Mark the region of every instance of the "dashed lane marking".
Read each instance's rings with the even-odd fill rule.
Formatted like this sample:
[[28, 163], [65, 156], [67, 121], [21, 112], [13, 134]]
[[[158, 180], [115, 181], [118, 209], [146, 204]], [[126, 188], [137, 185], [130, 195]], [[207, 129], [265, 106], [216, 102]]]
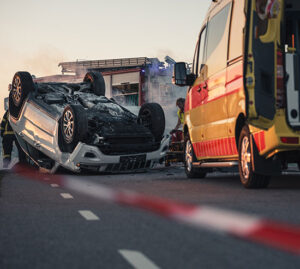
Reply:
[[119, 253], [136, 269], [159, 269], [159, 267], [155, 264], [143, 254], [141, 252], [130, 250], [119, 250]]
[[60, 193], [61, 196], [65, 199], [73, 199], [74, 198], [71, 194], [67, 193]]
[[87, 220], [91, 221], [94, 220], [99, 220], [99, 217], [92, 212], [93, 211], [87, 210], [79, 210], [78, 212]]
[[[143, 209], [170, 219], [200, 228], [203, 228], [218, 232], [222, 232], [228, 235], [263, 244], [300, 255], [300, 225], [296, 225], [274, 221], [258, 217], [227, 210], [210, 207], [203, 205], [192, 205], [152, 196], [136, 193], [137, 192], [110, 188], [104, 185], [97, 184], [76, 179], [72, 177], [63, 176], [51, 176], [50, 185], [60, 186], [69, 191], [78, 193], [108, 202]], [[32, 180], [42, 181], [42, 177], [38, 174], [29, 169], [19, 168], [21, 170], [15, 169], [15, 172]], [[100, 220], [95, 214], [87, 210], [82, 210], [78, 212], [87, 220]]]
[[56, 188], [60, 187], [59, 186], [58, 184], [53, 184], [55, 183], [51, 184], [50, 183], [51, 187]]

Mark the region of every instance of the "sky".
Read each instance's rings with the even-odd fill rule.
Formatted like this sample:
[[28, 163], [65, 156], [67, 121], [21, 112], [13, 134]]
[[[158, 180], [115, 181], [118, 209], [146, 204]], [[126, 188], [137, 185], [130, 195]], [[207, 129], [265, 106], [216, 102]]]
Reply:
[[4, 111], [3, 98], [8, 97], [8, 85], [11, 81], [15, 72], [20, 71], [27, 71], [38, 77], [62, 73], [57, 63], [64, 61], [91, 60], [136, 57], [156, 57], [163, 61], [165, 56], [169, 55], [177, 61], [191, 62], [198, 34], [211, 0], [126, 0], [34, 0], [0, 0], [0, 118]]

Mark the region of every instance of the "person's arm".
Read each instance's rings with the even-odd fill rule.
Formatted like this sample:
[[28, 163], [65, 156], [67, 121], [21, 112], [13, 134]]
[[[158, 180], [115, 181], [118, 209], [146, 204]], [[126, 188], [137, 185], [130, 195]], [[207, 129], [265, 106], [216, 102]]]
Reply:
[[8, 120], [7, 117], [7, 110], [2, 119], [0, 129], [1, 127], [0, 131], [1, 129], [1, 137], [3, 137], [3, 135], [5, 127], [6, 121]]
[[178, 120], [177, 124], [173, 130], [179, 130], [177, 129], [181, 126], [181, 122], [179, 117]]

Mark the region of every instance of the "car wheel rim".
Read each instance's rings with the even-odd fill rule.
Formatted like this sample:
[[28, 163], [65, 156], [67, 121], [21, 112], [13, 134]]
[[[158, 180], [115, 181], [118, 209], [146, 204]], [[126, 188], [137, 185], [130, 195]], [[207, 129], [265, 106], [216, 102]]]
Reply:
[[248, 179], [250, 174], [250, 166], [251, 158], [250, 145], [248, 136], [245, 136], [242, 141], [241, 152], [241, 165], [243, 177], [244, 179]]
[[71, 142], [73, 140], [74, 130], [74, 120], [73, 113], [69, 110], [67, 110], [64, 115], [63, 120], [63, 129], [64, 135], [66, 139], [67, 142]]
[[15, 105], [19, 105], [21, 98], [22, 90], [21, 81], [19, 76], [16, 76], [13, 83], [12, 88], [12, 94], [13, 100], [15, 104]]
[[189, 172], [191, 172], [192, 168], [192, 162], [193, 158], [192, 151], [192, 145], [190, 141], [188, 140], [186, 144], [185, 155], [185, 159], [186, 167]]

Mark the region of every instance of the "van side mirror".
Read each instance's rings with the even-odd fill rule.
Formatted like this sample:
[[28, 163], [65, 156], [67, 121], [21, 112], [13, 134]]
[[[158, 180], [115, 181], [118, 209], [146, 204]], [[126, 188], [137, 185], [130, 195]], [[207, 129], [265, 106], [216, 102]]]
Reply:
[[194, 82], [196, 77], [194, 74], [188, 74], [187, 68], [187, 64], [184, 62], [177, 62], [179, 63], [175, 63], [174, 68], [173, 76], [172, 80], [173, 84], [177, 85], [178, 86], [189, 86], [193, 85]]
[[186, 63], [182, 62], [177, 62], [179, 63], [175, 63], [174, 67], [173, 78], [173, 83], [178, 86], [186, 86], [187, 84], [187, 72]]

